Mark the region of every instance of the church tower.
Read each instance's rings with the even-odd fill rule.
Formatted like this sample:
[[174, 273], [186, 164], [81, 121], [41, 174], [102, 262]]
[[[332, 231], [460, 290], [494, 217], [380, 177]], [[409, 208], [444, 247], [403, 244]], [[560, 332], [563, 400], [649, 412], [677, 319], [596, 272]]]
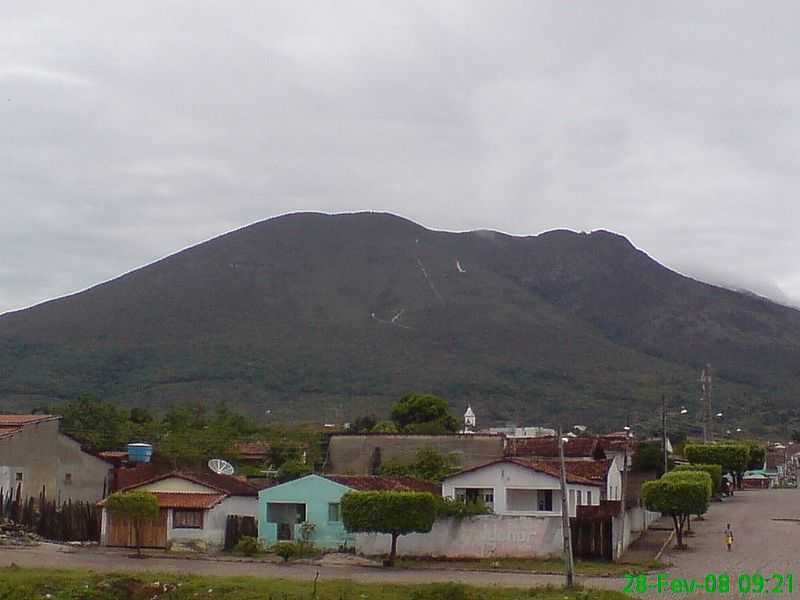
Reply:
[[476, 426], [476, 415], [469, 404], [464, 414], [464, 433], [474, 433]]

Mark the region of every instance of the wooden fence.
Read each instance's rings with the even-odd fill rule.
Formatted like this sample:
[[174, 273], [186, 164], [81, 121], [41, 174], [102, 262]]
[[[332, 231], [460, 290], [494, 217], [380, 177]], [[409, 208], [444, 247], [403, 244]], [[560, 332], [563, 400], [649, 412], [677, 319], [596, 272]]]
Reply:
[[22, 498], [21, 487], [17, 486], [17, 491], [0, 489], [0, 520], [4, 519], [22, 526], [29, 531], [34, 532], [43, 538], [56, 541], [100, 541], [101, 511], [94, 503], [67, 501], [59, 506], [54, 500], [47, 500], [44, 487], [37, 500], [32, 497]]
[[233, 550], [243, 536], [258, 537], [258, 529], [256, 521], [254, 517], [247, 516], [229, 515], [226, 522], [225, 541], [224, 546], [225, 550]]

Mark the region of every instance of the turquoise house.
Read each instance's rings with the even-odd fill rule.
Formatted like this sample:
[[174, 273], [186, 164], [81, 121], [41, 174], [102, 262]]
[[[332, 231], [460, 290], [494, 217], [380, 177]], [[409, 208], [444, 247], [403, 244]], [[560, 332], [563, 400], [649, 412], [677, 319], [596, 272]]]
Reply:
[[280, 541], [304, 540], [304, 528], [309, 541], [322, 548], [335, 549], [352, 544], [352, 538], [345, 529], [342, 521], [340, 504], [342, 496], [351, 491], [376, 491], [380, 490], [403, 491], [423, 491], [441, 495], [440, 486], [406, 477], [320, 475], [313, 474], [259, 491], [258, 525], [259, 537], [267, 546]]

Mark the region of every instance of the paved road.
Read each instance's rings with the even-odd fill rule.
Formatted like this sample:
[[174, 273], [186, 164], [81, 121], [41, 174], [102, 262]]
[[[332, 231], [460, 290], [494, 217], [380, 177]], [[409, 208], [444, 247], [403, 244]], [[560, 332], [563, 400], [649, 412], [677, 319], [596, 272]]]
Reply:
[[[736, 578], [742, 573], [752, 573], [759, 570], [765, 574], [774, 572], [793, 573], [795, 589], [800, 588], [800, 522], [771, 520], [775, 518], [800, 518], [800, 490], [767, 490], [736, 493], [735, 497], [722, 503], [714, 503], [704, 521], [694, 522], [695, 535], [688, 539], [689, 550], [669, 552], [664, 559], [674, 564], [667, 572], [668, 579], [687, 578], [702, 582], [708, 572], [728, 572], [732, 578], [732, 592], [720, 597], [735, 598], [764, 597], [736, 593]], [[244, 562], [219, 562], [193, 559], [153, 558], [142, 561], [128, 558], [128, 552], [116, 550], [79, 550], [73, 553], [62, 553], [57, 546], [44, 545], [31, 549], [0, 550], [0, 567], [14, 563], [23, 567], [80, 568], [102, 571], [142, 571], [215, 575], [251, 575], [310, 581], [318, 570], [322, 579], [348, 579], [368, 583], [420, 583], [444, 581], [456, 581], [474, 585], [520, 587], [563, 584], [563, 576], [533, 575], [515, 573], [420, 570], [387, 570], [357, 566], [325, 567]], [[591, 587], [621, 590], [625, 584], [620, 578], [578, 578], [582, 584]], [[640, 597], [654, 599], [715, 597], [717, 594], [691, 593], [651, 592]], [[723, 531], [729, 521], [737, 538], [734, 549], [730, 554], [724, 548]], [[771, 595], [777, 598], [800, 598], [800, 592]], [[649, 583], [655, 583], [655, 575], [650, 575]]]
[[[641, 597], [656, 599], [698, 597], [763, 598], [765, 594], [743, 594], [737, 592], [736, 581], [741, 573], [752, 574], [759, 571], [766, 576], [774, 572], [794, 574], [794, 593], [789, 595], [788, 590], [768, 595], [778, 598], [800, 598], [800, 521], [774, 521], [775, 518], [800, 519], [800, 490], [767, 490], [737, 492], [734, 497], [712, 505], [704, 520], [693, 522], [694, 535], [688, 538], [689, 549], [684, 551], [671, 550], [664, 558], [673, 565], [668, 571], [668, 578], [690, 578], [702, 582], [708, 573], [728, 573], [731, 577], [731, 592], [724, 595], [704, 592], [686, 593], [649, 593]], [[727, 523], [731, 524], [735, 537], [733, 552], [728, 553], [725, 547], [723, 533]], [[650, 584], [656, 581], [651, 575]]]

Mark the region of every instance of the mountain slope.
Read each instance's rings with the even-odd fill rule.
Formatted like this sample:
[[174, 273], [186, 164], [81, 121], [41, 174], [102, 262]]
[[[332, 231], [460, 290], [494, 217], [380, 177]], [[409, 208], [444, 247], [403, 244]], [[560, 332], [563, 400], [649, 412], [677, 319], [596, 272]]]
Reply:
[[513, 237], [491, 232], [438, 233], [392, 215], [372, 213], [334, 216], [305, 213], [274, 218], [225, 235], [79, 294], [0, 317], [0, 404], [27, 407], [89, 391], [131, 403], [155, 405], [184, 400], [230, 401], [260, 413], [266, 408], [285, 418], [340, 419], [370, 410], [380, 412], [406, 390], [442, 393], [458, 408], [470, 400], [485, 420], [515, 419], [528, 422], [582, 419], [617, 426], [630, 414], [646, 422], [662, 392], [694, 404], [698, 367], [709, 360], [721, 375], [716, 396], [736, 414], [765, 406], [770, 419], [781, 411], [786, 422], [796, 416], [791, 407], [800, 361], [800, 312], [688, 279], [659, 265], [620, 236], [601, 231], [586, 235], [559, 230], [532, 237]]

